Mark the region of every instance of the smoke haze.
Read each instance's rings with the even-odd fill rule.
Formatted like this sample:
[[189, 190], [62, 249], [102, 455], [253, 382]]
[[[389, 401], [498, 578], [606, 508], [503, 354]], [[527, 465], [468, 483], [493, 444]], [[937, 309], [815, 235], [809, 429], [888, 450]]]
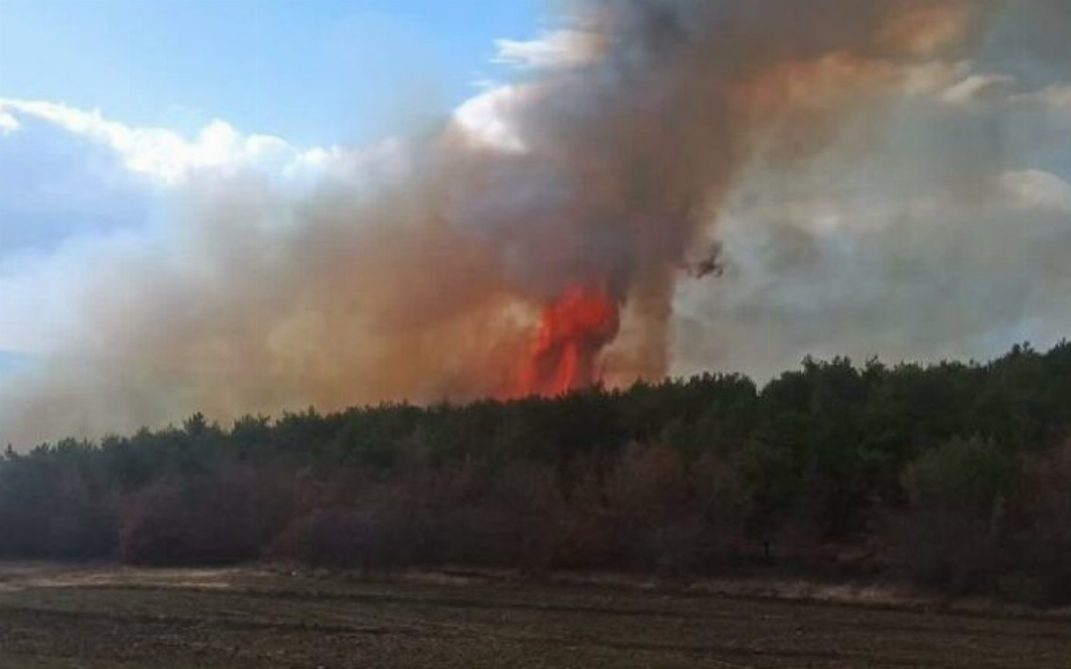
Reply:
[[[570, 8], [567, 28], [531, 43], [509, 42], [502, 54], [525, 64], [516, 82], [481, 95], [435, 131], [346, 156], [339, 168], [296, 192], [250, 170], [191, 177], [167, 223], [149, 240], [117, 240], [63, 250], [40, 271], [70, 278], [65, 291], [75, 308], [41, 367], [0, 387], [0, 436], [16, 444], [164, 424], [199, 410], [218, 420], [314, 405], [322, 410], [386, 400], [436, 401], [566, 390], [599, 378], [612, 385], [717, 367], [766, 375], [797, 362], [802, 353], [930, 357], [988, 354], [1018, 339], [1050, 340], [1071, 330], [1071, 188], [1059, 175], [1071, 158], [1050, 153], [1054, 133], [1071, 132], [1071, 92], [1064, 36], [1071, 35], [1071, 14], [1058, 2], [775, 0], [668, 1], [586, 3]], [[1041, 36], [1005, 62], [1007, 43], [1035, 33]]]

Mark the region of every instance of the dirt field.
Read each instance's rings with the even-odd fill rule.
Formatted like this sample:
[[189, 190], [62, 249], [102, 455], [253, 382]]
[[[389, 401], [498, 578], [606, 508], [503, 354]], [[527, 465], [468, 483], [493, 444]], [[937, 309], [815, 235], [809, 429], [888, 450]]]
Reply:
[[1001, 616], [767, 600], [603, 587], [517, 584], [500, 580], [428, 578], [387, 583], [252, 570], [149, 570], [0, 565], [0, 669], [159, 667], [163, 668], [356, 667], [615, 667], [854, 667], [1071, 668], [1071, 620], [1059, 617]]

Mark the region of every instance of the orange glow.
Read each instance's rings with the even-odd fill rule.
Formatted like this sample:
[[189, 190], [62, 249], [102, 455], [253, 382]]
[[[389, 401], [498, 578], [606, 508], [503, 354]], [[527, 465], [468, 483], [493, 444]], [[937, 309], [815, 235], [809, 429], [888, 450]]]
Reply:
[[535, 340], [520, 372], [517, 395], [556, 395], [587, 386], [596, 381], [595, 361], [598, 353], [617, 333], [619, 325], [618, 305], [603, 290], [591, 286], [575, 285], [567, 289], [554, 301], [544, 307]]

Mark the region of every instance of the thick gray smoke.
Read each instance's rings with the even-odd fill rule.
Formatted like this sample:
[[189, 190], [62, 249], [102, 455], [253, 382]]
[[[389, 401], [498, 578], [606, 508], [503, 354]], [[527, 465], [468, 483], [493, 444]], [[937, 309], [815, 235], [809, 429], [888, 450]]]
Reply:
[[[802, 347], [831, 349], [893, 354], [956, 353], [957, 338], [992, 333], [992, 322], [1021, 322], [998, 306], [1024, 299], [1027, 276], [1069, 283], [1057, 250], [1068, 246], [1060, 179], [1045, 172], [1003, 169], [1005, 153], [982, 142], [1006, 109], [981, 109], [955, 137], [957, 105], [977, 104], [972, 54], [1001, 49], [984, 29], [1002, 15], [989, 2], [814, 0], [653, 1], [585, 3], [573, 9], [558, 57], [488, 100], [508, 139], [489, 143], [454, 119], [426, 138], [397, 143], [377, 157], [378, 165], [321, 182], [308, 196], [291, 197], [252, 174], [193, 182], [163, 242], [56, 261], [80, 276], [80, 317], [45, 369], [2, 389], [0, 435], [19, 444], [66, 434], [95, 434], [176, 420], [198, 409], [223, 420], [244, 413], [402, 399], [429, 401], [567, 388], [598, 370], [608, 383], [718, 365], [763, 372], [797, 359]], [[1054, 199], [1037, 225], [1053, 238], [1019, 245], [1005, 218], [1032, 216], [1039, 197]], [[958, 206], [992, 175], [1008, 196], [987, 192], [975, 210]], [[1068, 313], [1041, 295], [1032, 316], [1068, 324]], [[934, 258], [917, 245], [936, 215], [943, 219]], [[1033, 90], [1006, 89], [993, 105], [1028, 106]], [[968, 226], [987, 242], [960, 253], [956, 233]], [[916, 138], [915, 146], [889, 145], [888, 136]], [[725, 271], [718, 279], [695, 278], [718, 265]], [[966, 285], [987, 274], [991, 284]]]
[[1021, 340], [1045, 347], [1071, 335], [1071, 150], [1071, 133], [1071, 4], [1055, 0], [989, 4], [985, 29], [950, 69], [932, 68], [891, 101], [876, 125], [871, 119], [843, 124], [839, 137], [808, 162], [774, 166], [760, 157], [750, 162], [722, 209], [723, 277], [709, 285], [682, 283], [675, 304], [675, 370], [683, 374], [713, 367], [744, 369], [762, 379], [794, 365], [805, 355], [852, 355], [858, 362], [875, 355], [891, 361], [994, 356]]

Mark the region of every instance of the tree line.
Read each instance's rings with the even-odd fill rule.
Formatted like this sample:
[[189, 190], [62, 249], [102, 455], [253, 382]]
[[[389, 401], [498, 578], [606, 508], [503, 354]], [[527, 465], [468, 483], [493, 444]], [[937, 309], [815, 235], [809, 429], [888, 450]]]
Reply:
[[142, 564], [215, 564], [260, 559], [296, 560], [315, 565], [372, 569], [451, 565], [511, 567], [535, 574], [546, 569], [623, 569], [681, 575], [775, 570], [819, 576], [900, 579], [955, 593], [984, 593], [1038, 603], [1071, 602], [1071, 343], [1065, 341], [1042, 353], [1024, 344], [989, 362], [884, 365], [873, 359], [860, 366], [843, 357], [823, 361], [810, 359], [761, 386], [741, 374], [707, 374], [611, 390], [597, 387], [556, 397], [432, 405], [386, 404], [321, 414], [312, 408], [276, 418], [247, 415], [225, 428], [196, 413], [181, 425], [92, 441], [68, 439], [0, 457], [0, 558], [113, 559]]

